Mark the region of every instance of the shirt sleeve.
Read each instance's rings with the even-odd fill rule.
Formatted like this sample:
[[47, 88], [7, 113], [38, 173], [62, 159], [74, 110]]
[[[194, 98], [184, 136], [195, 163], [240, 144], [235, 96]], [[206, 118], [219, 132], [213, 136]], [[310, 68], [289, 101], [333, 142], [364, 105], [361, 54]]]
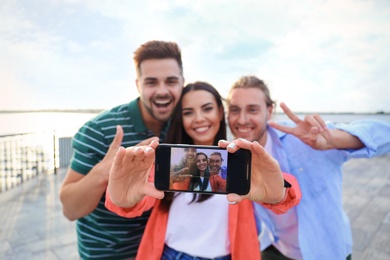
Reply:
[[365, 147], [357, 150], [344, 150], [348, 155], [349, 157], [358, 158], [364, 158], [378, 156], [390, 153], [390, 140], [389, 136], [390, 132], [390, 122], [386, 122], [372, 119], [366, 119], [364, 120], [357, 120], [347, 124], [341, 123], [335, 124], [327, 123], [328, 127], [332, 128], [336, 128], [347, 132], [355, 136], [360, 139], [360, 141], [364, 143]]
[[277, 214], [281, 214], [285, 213], [291, 208], [297, 205], [300, 201], [302, 196], [300, 188], [298, 183], [296, 179], [293, 175], [285, 173], [283, 173], [284, 180], [288, 182], [291, 186], [286, 188], [285, 196], [283, 200], [275, 204], [261, 203], [259, 203], [260, 205], [271, 210], [275, 213]]
[[[107, 189], [106, 188], [106, 192], [105, 207], [112, 212], [113, 212], [120, 216], [128, 218], [132, 218], [141, 216], [144, 212], [149, 211], [155, 204], [157, 199], [149, 196], [146, 196], [138, 203], [135, 206], [127, 208], [118, 206], [114, 204], [111, 200], [110, 195]], [[149, 174], [148, 179], [149, 182], [154, 182], [154, 168], [153, 166]]]
[[105, 207], [112, 212], [113, 212], [120, 216], [128, 218], [132, 218], [141, 216], [144, 212], [149, 210], [153, 207], [156, 202], [155, 198], [149, 196], [145, 196], [141, 201], [134, 206], [129, 208], [120, 207], [114, 204], [111, 200], [108, 192], [106, 190], [106, 194]]

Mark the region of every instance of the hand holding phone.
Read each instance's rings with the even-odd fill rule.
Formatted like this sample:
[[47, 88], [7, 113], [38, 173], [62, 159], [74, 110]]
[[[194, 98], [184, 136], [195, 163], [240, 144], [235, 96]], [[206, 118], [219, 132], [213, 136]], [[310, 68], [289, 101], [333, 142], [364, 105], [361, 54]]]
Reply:
[[258, 142], [251, 142], [244, 139], [237, 139], [231, 142], [223, 140], [219, 141], [218, 146], [225, 148], [230, 152], [234, 152], [241, 149], [246, 149], [250, 151], [252, 155], [251, 161], [252, 169], [250, 193], [240, 196], [236, 194], [229, 194], [227, 198], [230, 202], [239, 202], [243, 199], [247, 199], [258, 202], [271, 203], [276, 203], [280, 201], [284, 198], [285, 191], [284, 184], [284, 179], [278, 162], [269, 154], [265, 150]]
[[164, 196], [164, 193], [155, 189], [153, 183], [149, 182], [149, 174], [152, 168], [154, 159], [154, 150], [158, 146], [158, 141], [154, 141], [147, 146], [137, 146], [125, 148], [121, 147], [118, 150], [114, 158], [110, 171], [107, 190], [111, 200], [116, 205], [122, 207], [132, 207], [143, 199], [143, 197], [147, 195], [161, 200]]

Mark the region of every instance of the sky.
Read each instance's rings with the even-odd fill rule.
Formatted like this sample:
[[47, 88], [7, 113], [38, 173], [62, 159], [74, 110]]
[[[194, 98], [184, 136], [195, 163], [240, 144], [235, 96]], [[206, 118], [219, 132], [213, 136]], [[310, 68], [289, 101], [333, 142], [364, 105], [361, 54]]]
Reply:
[[217, 88], [221, 95], [226, 97], [229, 87], [243, 75], [254, 75], [264, 80], [270, 89], [272, 98], [278, 103], [284, 102], [295, 112], [390, 112], [390, 0], [302, 0], [298, 1], [246, 0], [217, 0], [201, 1], [179, 0], [110, 1], [104, 0], [2, 0], [0, 6], [0, 110], [71, 109], [107, 109], [130, 101], [138, 96], [135, 81], [133, 53], [141, 44], [151, 40], [175, 41], [181, 46], [186, 84], [198, 80], [208, 82]]

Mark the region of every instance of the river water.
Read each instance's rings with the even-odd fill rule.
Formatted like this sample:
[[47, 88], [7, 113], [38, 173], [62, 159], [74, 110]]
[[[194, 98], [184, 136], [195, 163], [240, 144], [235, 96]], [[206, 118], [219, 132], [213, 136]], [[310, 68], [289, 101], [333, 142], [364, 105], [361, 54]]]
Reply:
[[[97, 115], [97, 113], [76, 113], [54, 112], [33, 112], [31, 113], [0, 113], [0, 135], [6, 135], [24, 133], [40, 132], [45, 131], [49, 132], [52, 131], [56, 131], [59, 136], [71, 136], [88, 120]], [[326, 121], [339, 122], [349, 122], [355, 120], [371, 118], [386, 121], [390, 121], [390, 114], [323, 114], [322, 116]], [[279, 121], [283, 121], [288, 120], [287, 116], [283, 114], [274, 114], [274, 120]], [[304, 114], [299, 114], [297, 115], [303, 118]]]

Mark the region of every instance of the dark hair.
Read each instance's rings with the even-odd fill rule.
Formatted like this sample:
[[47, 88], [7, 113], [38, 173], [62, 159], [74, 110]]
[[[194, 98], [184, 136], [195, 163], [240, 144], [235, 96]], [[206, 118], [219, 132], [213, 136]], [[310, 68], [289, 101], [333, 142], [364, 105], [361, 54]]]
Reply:
[[183, 68], [181, 55], [181, 51], [177, 44], [173, 42], [157, 41], [150, 41], [141, 45], [134, 53], [134, 57], [133, 57], [136, 68], [137, 77], [139, 77], [141, 73], [140, 68], [141, 63], [145, 60], [154, 59], [159, 59], [172, 58], [176, 60], [180, 68], [181, 73], [183, 76]]
[[220, 157], [223, 162], [223, 158], [221, 153], [219, 152], [214, 152], [210, 154], [210, 157], [214, 155], [216, 155]]
[[[197, 81], [197, 82], [186, 85], [183, 89], [182, 94], [178, 103], [173, 112], [171, 124], [168, 131], [165, 141], [166, 143], [179, 144], [194, 144], [193, 139], [185, 132], [183, 124], [182, 115], [182, 101], [184, 96], [188, 93], [192, 91], [202, 90], [211, 93], [214, 97], [218, 106], [218, 109], [222, 109], [224, 112], [223, 100], [218, 91], [211, 85], [209, 83]], [[218, 145], [218, 141], [222, 139], [226, 140], [226, 121], [224, 115], [220, 123], [219, 129], [213, 141], [213, 145]], [[160, 209], [164, 211], [168, 211], [173, 200], [173, 192], [165, 192], [165, 195], [160, 204]], [[192, 202], [198, 197], [197, 202], [201, 202], [206, 200], [212, 196], [208, 194], [201, 194], [198, 196], [194, 193], [194, 198]]]
[[[202, 191], [206, 189], [209, 182], [206, 179], [206, 181], [202, 183], [200, 177], [200, 170], [196, 167], [195, 173], [191, 179], [190, 184], [188, 189], [189, 191], [193, 191], [195, 187], [199, 186]], [[205, 178], [209, 178], [210, 177], [210, 173], [208, 169], [209, 168], [206, 168], [205, 173], [203, 177]], [[204, 155], [206, 159], [206, 161], [208, 160], [208, 156], [204, 153], [202, 152], [200, 152], [196, 154], [196, 158], [200, 155]], [[193, 201], [195, 200], [195, 196], [193, 200]], [[196, 165], [196, 160], [195, 163]], [[202, 184], [202, 188], [201, 186]]]
[[261, 90], [264, 94], [267, 107], [271, 107], [270, 106], [274, 107], [276, 103], [271, 99], [270, 92], [267, 86], [264, 82], [264, 81], [260, 79], [255, 76], [243, 76], [232, 85], [230, 89], [228, 94], [227, 103], [229, 103], [229, 101], [231, 93], [234, 89], [245, 88], [256, 88]]

